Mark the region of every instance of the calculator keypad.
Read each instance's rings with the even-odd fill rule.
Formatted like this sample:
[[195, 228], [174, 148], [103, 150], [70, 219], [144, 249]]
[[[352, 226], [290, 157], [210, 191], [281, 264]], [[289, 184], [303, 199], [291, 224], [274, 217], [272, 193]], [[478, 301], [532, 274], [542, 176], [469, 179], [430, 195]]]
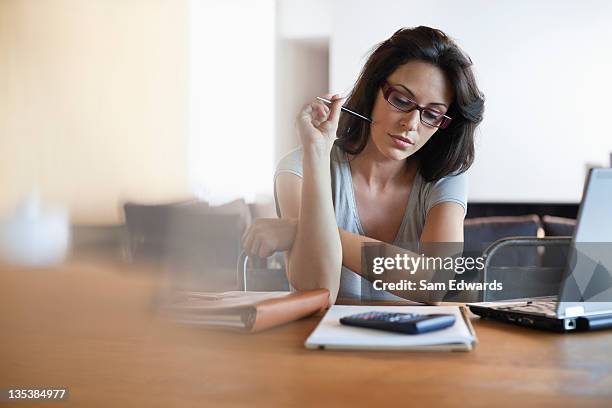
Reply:
[[413, 319], [418, 316], [417, 314], [405, 313], [392, 313], [370, 312], [366, 312], [368, 313], [359, 314], [351, 317], [356, 318], [377, 321], [385, 321], [396, 322], [409, 320]]
[[429, 315], [409, 313], [399, 313], [375, 311], [370, 311], [341, 318], [339, 323], [348, 325], [397, 332], [407, 334], [413, 334], [424, 333], [429, 331], [438, 330], [451, 326], [455, 321], [454, 315], [435, 314]]

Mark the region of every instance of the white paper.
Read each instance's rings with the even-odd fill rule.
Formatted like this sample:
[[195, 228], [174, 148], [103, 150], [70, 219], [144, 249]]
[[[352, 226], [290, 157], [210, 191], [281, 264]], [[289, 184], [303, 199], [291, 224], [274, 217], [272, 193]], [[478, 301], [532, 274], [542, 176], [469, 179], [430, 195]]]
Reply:
[[[428, 350], [432, 349], [447, 350], [470, 350], [472, 344], [477, 340], [468, 328], [458, 306], [347, 306], [335, 305], [330, 308], [317, 327], [306, 341], [306, 348], [393, 350]], [[340, 324], [340, 318], [351, 315], [370, 311], [393, 312], [423, 314], [454, 314], [457, 318], [455, 324], [448, 328], [427, 333], [412, 335], [344, 325]]]

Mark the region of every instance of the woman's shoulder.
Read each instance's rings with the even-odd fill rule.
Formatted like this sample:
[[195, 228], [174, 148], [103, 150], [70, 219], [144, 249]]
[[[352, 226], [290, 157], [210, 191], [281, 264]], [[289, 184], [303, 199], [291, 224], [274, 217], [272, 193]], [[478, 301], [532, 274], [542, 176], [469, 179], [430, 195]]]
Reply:
[[467, 188], [468, 179], [467, 175], [464, 171], [463, 173], [456, 173], [446, 176], [434, 181], [423, 183], [430, 189], [434, 189], [457, 188]]
[[[297, 175], [301, 177], [303, 176], [303, 148], [301, 145], [293, 149], [284, 155], [279, 161], [276, 168], [276, 173], [289, 172]], [[346, 154], [337, 145], [333, 145], [330, 156], [332, 163], [332, 168], [346, 161]]]
[[285, 172], [295, 174], [301, 177], [303, 173], [302, 168], [303, 150], [302, 146], [298, 146], [300, 147], [295, 148], [284, 155], [279, 161], [276, 168], [276, 174]]
[[468, 179], [467, 173], [452, 174], [437, 180], [428, 182], [424, 181], [422, 183], [422, 192], [421, 197], [424, 202], [426, 211], [437, 204], [443, 202], [455, 202], [462, 206], [467, 211]]

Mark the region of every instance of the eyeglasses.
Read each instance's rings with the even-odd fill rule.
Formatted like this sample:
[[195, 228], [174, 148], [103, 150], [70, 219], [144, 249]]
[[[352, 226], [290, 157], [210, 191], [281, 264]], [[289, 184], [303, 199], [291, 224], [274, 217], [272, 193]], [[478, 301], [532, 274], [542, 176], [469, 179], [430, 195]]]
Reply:
[[386, 101], [391, 105], [401, 111], [408, 113], [416, 109], [419, 111], [421, 122], [426, 125], [443, 129], [447, 127], [453, 119], [434, 109], [421, 107], [411, 98], [399, 89], [385, 82], [382, 87], [383, 94]]

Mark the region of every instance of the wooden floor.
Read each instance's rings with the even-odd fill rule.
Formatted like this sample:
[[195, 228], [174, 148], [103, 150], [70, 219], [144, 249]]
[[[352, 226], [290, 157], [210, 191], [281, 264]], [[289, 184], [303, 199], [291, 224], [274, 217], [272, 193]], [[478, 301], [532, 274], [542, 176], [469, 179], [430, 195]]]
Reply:
[[[176, 325], [159, 319], [152, 312], [151, 296], [161, 283], [141, 269], [124, 265], [84, 262], [74, 262], [60, 268], [41, 270], [23, 270], [2, 266], [0, 272], [0, 388], [15, 387], [19, 388], [68, 387], [70, 395], [66, 403], [45, 406], [113, 407], [338, 406], [612, 406], [612, 332], [561, 334], [543, 332], [473, 319], [479, 342], [472, 352], [366, 352], [305, 350], [303, 343], [321, 317], [313, 317], [255, 335], [221, 332]], [[19, 403], [19, 407], [42, 405]]]

